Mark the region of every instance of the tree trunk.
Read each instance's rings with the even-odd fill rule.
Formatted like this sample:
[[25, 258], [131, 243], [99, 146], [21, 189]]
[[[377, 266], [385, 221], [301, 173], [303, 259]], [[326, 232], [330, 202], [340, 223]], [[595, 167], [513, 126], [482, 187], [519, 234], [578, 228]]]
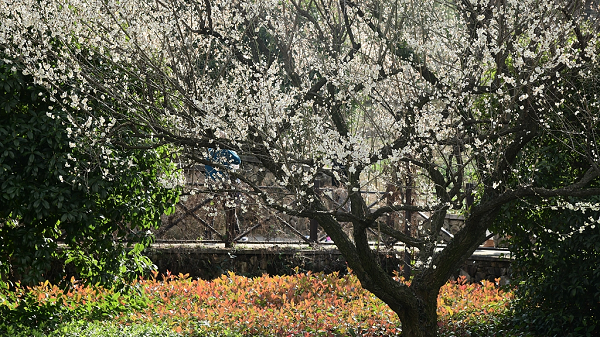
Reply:
[[437, 336], [437, 297], [436, 295], [432, 301], [429, 295], [428, 298], [418, 298], [418, 310], [404, 310], [396, 311], [401, 322], [402, 332], [402, 337], [433, 337]]
[[[440, 252], [436, 253], [433, 257], [432, 265], [436, 268], [430, 266], [421, 271], [413, 278], [410, 286], [395, 280], [386, 272], [382, 269], [369, 246], [365, 222], [353, 221], [353, 241], [345, 234], [337, 220], [330, 215], [317, 215], [318, 222], [332, 238], [346, 259], [349, 266], [360, 281], [362, 286], [386, 303], [398, 316], [401, 322], [403, 337], [436, 337], [438, 328], [437, 323], [437, 299], [440, 289], [452, 274], [472, 253], [483, 240], [485, 236], [485, 223], [489, 223], [493, 217], [493, 212], [479, 212], [475, 217], [471, 214], [465, 223], [465, 227], [455, 236], [453, 241]], [[364, 218], [366, 206], [356, 194], [351, 197], [353, 214], [358, 218]]]

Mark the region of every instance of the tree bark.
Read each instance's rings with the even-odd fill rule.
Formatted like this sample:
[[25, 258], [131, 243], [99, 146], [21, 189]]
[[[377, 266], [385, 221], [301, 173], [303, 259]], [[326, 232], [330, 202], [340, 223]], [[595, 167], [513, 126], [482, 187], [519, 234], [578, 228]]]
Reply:
[[432, 289], [430, 294], [434, 294], [433, 296], [424, 294], [423, 296], [416, 295], [417, 303], [417, 311], [412, 311], [405, 310], [397, 313], [402, 325], [402, 337], [433, 337], [437, 336], [437, 296], [439, 289], [435, 291]]

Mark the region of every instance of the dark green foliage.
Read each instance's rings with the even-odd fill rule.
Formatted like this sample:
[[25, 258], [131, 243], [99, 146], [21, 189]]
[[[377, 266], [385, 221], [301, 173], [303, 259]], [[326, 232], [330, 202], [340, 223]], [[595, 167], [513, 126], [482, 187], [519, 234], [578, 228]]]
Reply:
[[0, 336], [23, 337], [46, 337], [47, 335], [39, 329], [28, 325], [10, 325], [4, 322], [0, 322]]
[[[5, 280], [10, 279], [32, 284], [47, 278], [53, 260], [64, 259], [75, 267], [80, 276], [92, 282], [113, 282], [117, 276], [128, 279], [151, 266], [151, 262], [139, 253], [152, 239], [149, 230], [158, 226], [162, 214], [171, 210], [179, 194], [178, 189], [169, 189], [159, 184], [159, 176], [175, 175], [175, 168], [165, 147], [154, 150], [131, 150], [115, 146], [107, 142], [82, 148], [79, 142], [69, 136], [71, 124], [67, 119], [67, 113], [52, 105], [42, 87], [34, 85], [31, 77], [23, 75], [9, 64], [0, 61], [0, 276]], [[120, 141], [136, 141], [126, 134], [119, 134]], [[73, 114], [71, 118], [85, 120], [84, 116]]]
[[[514, 257], [513, 268], [517, 286], [514, 318], [517, 324], [541, 336], [597, 336], [600, 332], [600, 231], [600, 212], [597, 208], [565, 206], [581, 203], [600, 204], [600, 195], [585, 199], [571, 198], [536, 198], [517, 201], [504, 206], [498, 221], [498, 229], [510, 237], [510, 246]], [[514, 183], [527, 178], [533, 187], [548, 187], [573, 184], [586, 175], [582, 168], [589, 164], [582, 152], [574, 151], [570, 144], [585, 145], [590, 139], [580, 139], [576, 136], [568, 137], [554, 134], [542, 137], [528, 146], [527, 157], [522, 158]], [[596, 179], [589, 182], [588, 186], [598, 186], [600, 182]], [[566, 118], [575, 117], [567, 113]]]
[[[515, 230], [511, 246], [516, 259], [513, 265], [518, 281], [516, 292], [517, 300], [515, 310], [515, 318], [519, 324], [529, 328], [541, 336], [592, 336], [600, 331], [600, 317], [598, 312], [600, 307], [600, 270], [597, 265], [600, 260], [600, 229], [596, 226], [581, 227], [582, 233], [578, 230], [585, 222], [589, 215], [598, 220], [599, 212], [557, 211], [543, 211], [536, 214], [531, 211], [528, 215], [523, 208], [516, 216], [522, 216], [522, 221]], [[548, 233], [545, 229], [553, 232]]]

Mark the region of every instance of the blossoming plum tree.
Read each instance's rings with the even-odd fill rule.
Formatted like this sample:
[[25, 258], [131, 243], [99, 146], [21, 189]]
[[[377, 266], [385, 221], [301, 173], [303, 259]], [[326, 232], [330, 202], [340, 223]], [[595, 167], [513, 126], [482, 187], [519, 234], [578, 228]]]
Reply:
[[[554, 0], [352, 1], [348, 0], [222, 1], [7, 0], [0, 5], [0, 46], [52, 93], [55, 108], [91, 117], [91, 124], [73, 124], [71, 138], [76, 143], [91, 135], [100, 144], [109, 140], [118, 143], [109, 130], [101, 136], [86, 131], [96, 127], [98, 110], [113, 117], [115, 130], [130, 129], [140, 140], [153, 139], [155, 146], [171, 143], [181, 148], [181, 159], [190, 163], [216, 165], [206, 160], [208, 149], [228, 149], [258, 161], [261, 172], [270, 174], [277, 187], [264, 187], [256, 171], [231, 171], [217, 164], [231, 178], [241, 181], [238, 192], [270, 209], [300, 217], [315, 218], [339, 248], [364, 287], [386, 302], [400, 316], [405, 336], [432, 336], [436, 334], [436, 299], [440, 287], [485, 238], [486, 230], [504, 204], [517, 199], [599, 195], [600, 190], [589, 185], [600, 177], [598, 150], [598, 97], [569, 90], [576, 79], [595, 80], [592, 70], [598, 68], [597, 8], [578, 0]], [[546, 134], [566, 141], [569, 149], [585, 154], [586, 166], [580, 174], [543, 188], [530, 185], [530, 177], [513, 170], [527, 144]], [[421, 268], [409, 285], [396, 281], [381, 269], [369, 245], [367, 233], [373, 229], [417, 249]], [[408, 163], [417, 179], [420, 198], [412, 202], [369, 207], [364, 192], [369, 172], [394, 185], [394, 177], [376, 168], [383, 166], [399, 167]], [[383, 217], [398, 211], [418, 211], [431, 213], [430, 225], [413, 236], [387, 225]], [[463, 212], [466, 224], [442, 250], [435, 250], [447, 212]], [[316, 176], [327, 175], [342, 183], [348, 197], [336, 204], [313, 187]], [[466, 207], [466, 182], [473, 183], [476, 203]], [[227, 192], [228, 184], [210, 187], [211, 193]], [[351, 234], [343, 230], [342, 223], [351, 223]], [[99, 101], [100, 107], [90, 108], [90, 101]], [[566, 119], [564, 108], [574, 110]]]

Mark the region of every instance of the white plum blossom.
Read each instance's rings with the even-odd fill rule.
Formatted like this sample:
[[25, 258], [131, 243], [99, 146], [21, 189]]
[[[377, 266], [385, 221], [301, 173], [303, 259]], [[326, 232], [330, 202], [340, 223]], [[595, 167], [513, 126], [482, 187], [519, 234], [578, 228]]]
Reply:
[[[246, 1], [242, 0], [171, 1], [141, 0], [7, 0], [0, 2], [0, 45], [7, 59], [50, 91], [53, 110], [65, 112], [64, 125], [71, 149], [93, 152], [97, 162], [88, 163], [88, 168], [109, 163], [126, 170], [136, 163], [106, 149], [103, 145], [144, 148], [153, 156], [157, 147], [168, 144], [183, 167], [216, 166], [224, 180], [202, 178], [199, 184], [186, 184], [190, 194], [222, 195], [234, 190], [266, 210], [307, 218], [319, 218], [322, 226], [340, 247], [355, 247], [364, 243], [368, 230], [379, 231], [418, 248], [418, 265], [430, 267], [428, 278], [447, 271], [443, 263], [453, 264], [485, 233], [487, 216], [509, 201], [517, 198], [568, 196], [594, 193], [586, 187], [600, 176], [598, 95], [587, 86], [598, 82], [598, 24], [582, 10], [564, 11], [561, 1], [513, 0], [499, 2], [422, 0], [372, 1], [307, 2], [291, 0]], [[589, 172], [560, 186], [542, 188], [532, 187], [538, 163], [531, 162], [524, 173], [516, 169], [525, 148], [538, 138], [547, 136], [560, 141], [583, 158]], [[385, 216], [416, 211], [432, 215], [433, 228], [440, 227], [447, 212], [475, 217], [459, 235], [461, 254], [434, 251], [438, 233], [421, 229], [432, 237], [406, 237], [381, 225]], [[243, 159], [240, 168], [216, 162], [208, 154], [218, 150], [234, 151]], [[388, 201], [372, 191], [385, 191], [388, 186], [414, 193], [414, 198]], [[185, 185], [183, 176], [162, 176], [163, 186]], [[313, 188], [316, 180], [338, 183], [325, 193]], [[472, 186], [477, 205], [466, 209], [467, 184]], [[583, 211], [598, 208], [598, 204], [556, 204]], [[360, 250], [348, 248], [344, 253], [350, 256]], [[107, 171], [105, 179], [115, 179]]]

